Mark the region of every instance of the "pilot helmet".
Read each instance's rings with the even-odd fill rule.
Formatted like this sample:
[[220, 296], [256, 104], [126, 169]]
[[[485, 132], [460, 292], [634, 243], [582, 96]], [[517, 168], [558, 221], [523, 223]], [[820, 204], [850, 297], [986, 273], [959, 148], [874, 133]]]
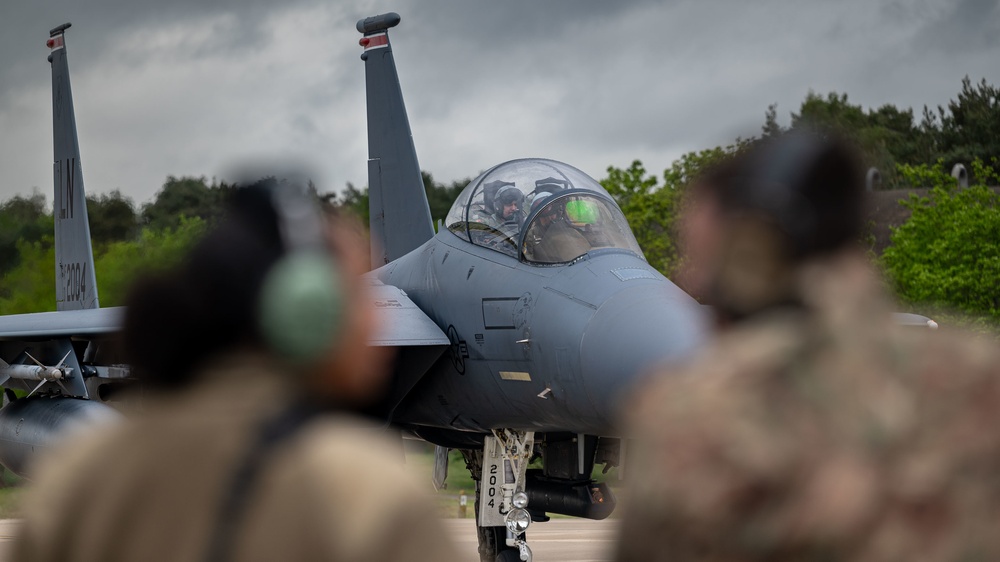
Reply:
[[502, 189], [506, 187], [513, 187], [514, 183], [502, 180], [494, 180], [483, 185], [483, 202], [487, 211], [491, 213], [497, 213], [501, 212], [501, 208], [497, 206], [497, 196]]
[[511, 183], [508, 183], [498, 189], [494, 199], [496, 203], [494, 205], [499, 213], [501, 212], [503, 207], [510, 204], [515, 203], [520, 207], [523, 205], [524, 198], [524, 194]]
[[535, 181], [535, 193], [539, 192], [546, 191], [551, 193], [572, 188], [572, 186], [568, 180], [552, 177], [548, 177]]
[[553, 195], [551, 192], [545, 191], [535, 193], [531, 203], [531, 212], [535, 211], [542, 207], [547, 200]]

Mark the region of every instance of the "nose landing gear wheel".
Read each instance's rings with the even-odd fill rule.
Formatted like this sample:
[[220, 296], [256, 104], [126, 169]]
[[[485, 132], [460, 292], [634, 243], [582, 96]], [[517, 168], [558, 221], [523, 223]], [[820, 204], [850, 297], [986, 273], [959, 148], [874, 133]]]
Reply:
[[516, 550], [505, 550], [496, 556], [495, 562], [521, 562], [519, 552]]
[[[518, 547], [511, 547], [506, 544], [507, 531], [506, 527], [477, 527], [480, 558], [481, 562], [520, 562], [519, 551]], [[478, 503], [477, 501], [476, 509], [478, 521]], [[524, 533], [520, 538], [525, 538]]]

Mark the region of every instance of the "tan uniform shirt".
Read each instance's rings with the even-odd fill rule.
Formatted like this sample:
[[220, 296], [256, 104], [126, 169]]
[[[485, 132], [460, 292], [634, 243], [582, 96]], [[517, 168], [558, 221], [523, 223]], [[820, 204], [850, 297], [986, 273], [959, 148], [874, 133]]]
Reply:
[[1000, 560], [1000, 355], [995, 342], [977, 341], [961, 333], [894, 326], [876, 283], [861, 263], [849, 260], [808, 269], [802, 276], [802, 293], [810, 312], [782, 310], [748, 320], [726, 332], [686, 367], [661, 373], [635, 395], [628, 422], [638, 442], [630, 450], [631, 499], [625, 505], [619, 558], [623, 561], [789, 561], [796, 560], [919, 561]]
[[[24, 502], [24, 529], [14, 548], [16, 561], [203, 561], [212, 534], [216, 531], [221, 502], [262, 421], [273, 416], [288, 403], [289, 382], [246, 361], [218, 368], [203, 383], [151, 406], [144, 416], [53, 452], [38, 467], [37, 478]], [[324, 415], [312, 420], [272, 450], [252, 487], [231, 548], [232, 561], [322, 560], [383, 561], [456, 559], [451, 544], [445, 539], [432, 502], [420, 492], [402, 468], [402, 452], [370, 428], [347, 416]]]

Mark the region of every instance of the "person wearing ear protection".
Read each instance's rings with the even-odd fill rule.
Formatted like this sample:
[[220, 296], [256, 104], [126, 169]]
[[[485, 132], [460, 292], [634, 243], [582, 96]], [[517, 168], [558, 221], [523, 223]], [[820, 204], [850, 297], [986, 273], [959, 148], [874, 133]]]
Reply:
[[890, 305], [858, 242], [862, 223], [863, 171], [850, 147], [826, 134], [798, 132], [760, 143], [695, 182], [680, 228], [686, 268], [681, 284], [712, 307], [718, 320], [717, 339], [687, 362], [650, 375], [624, 404], [629, 445], [627, 463], [632, 490], [626, 499], [616, 560], [634, 561], [999, 560], [1000, 441], [994, 429], [1000, 421], [1000, 357], [995, 341], [981, 342], [960, 331], [897, 325]]
[[514, 182], [495, 180], [484, 185], [482, 195], [482, 207], [472, 212], [472, 220], [483, 224], [498, 232], [507, 234], [516, 233], [524, 219], [524, 201], [525, 197], [522, 191], [516, 187]]
[[103, 434], [81, 437], [46, 456], [35, 469], [36, 481], [23, 504], [24, 524], [14, 548], [14, 559], [28, 561], [192, 560], [196, 561], [353, 560], [358, 561], [455, 560], [432, 505], [402, 468], [400, 446], [350, 412], [375, 400], [387, 380], [387, 357], [366, 342], [376, 327], [360, 274], [366, 270], [367, 254], [363, 239], [341, 221], [328, 221], [308, 195], [290, 186], [269, 181], [234, 192], [224, 219], [198, 242], [180, 265], [139, 281], [128, 296], [123, 343], [130, 365], [143, 382], [143, 412]]

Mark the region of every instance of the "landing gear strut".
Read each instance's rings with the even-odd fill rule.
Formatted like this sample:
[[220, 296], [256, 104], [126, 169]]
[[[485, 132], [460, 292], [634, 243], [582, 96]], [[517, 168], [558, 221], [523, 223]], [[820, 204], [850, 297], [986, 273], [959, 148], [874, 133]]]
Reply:
[[533, 432], [505, 430], [494, 430], [492, 436], [486, 437], [483, 450], [463, 450], [463, 456], [476, 484], [476, 518], [481, 562], [530, 562], [532, 558], [531, 550], [526, 543], [525, 531], [531, 520], [527, 509], [527, 496], [525, 492], [525, 471], [533, 450]]

